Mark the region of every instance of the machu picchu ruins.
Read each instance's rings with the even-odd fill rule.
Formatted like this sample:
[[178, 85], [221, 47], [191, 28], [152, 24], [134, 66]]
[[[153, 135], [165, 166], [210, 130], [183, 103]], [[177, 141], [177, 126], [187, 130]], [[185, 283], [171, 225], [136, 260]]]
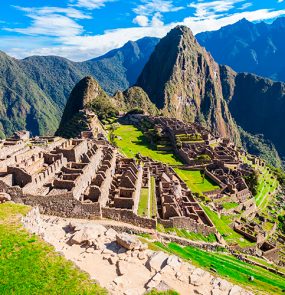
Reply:
[[[152, 159], [139, 153], [133, 158], [126, 158], [116, 146], [107, 139], [107, 132], [93, 126], [87, 125], [76, 138], [66, 139], [59, 137], [44, 137], [40, 136], [31, 138], [29, 132], [25, 131], [18, 132], [1, 142], [1, 167], [0, 188], [3, 194], [7, 194], [11, 200], [40, 208], [41, 213], [45, 214], [71, 218], [100, 219], [105, 218], [128, 223], [147, 229], [155, 229], [159, 226], [185, 230], [206, 236], [214, 234], [218, 242], [224, 246], [228, 244], [221, 235], [213, 221], [198, 200], [202, 196], [191, 190], [176, 169], [176, 167]], [[180, 158], [183, 164], [179, 167], [180, 171], [198, 171], [202, 178], [215, 184], [214, 189], [205, 191], [204, 195], [214, 211], [227, 213], [220, 201], [220, 199], [237, 205], [229, 211], [235, 215], [231, 229], [253, 245], [246, 250], [278, 263], [280, 250], [276, 243], [270, 240], [270, 236], [276, 232], [276, 224], [269, 232], [263, 230], [262, 225], [254, 224], [254, 219], [260, 214], [247, 180], [256, 172], [252, 165], [265, 166], [264, 162], [246, 153], [229, 140], [214, 134], [198, 124], [186, 124], [176, 119], [138, 114], [128, 114], [119, 119], [120, 124], [132, 124], [140, 129], [158, 151], [172, 152]], [[144, 191], [147, 195], [147, 212], [140, 213], [140, 205]], [[230, 249], [240, 249], [240, 245], [229, 243]], [[96, 114], [91, 115], [89, 110], [89, 115], [96, 120]]]

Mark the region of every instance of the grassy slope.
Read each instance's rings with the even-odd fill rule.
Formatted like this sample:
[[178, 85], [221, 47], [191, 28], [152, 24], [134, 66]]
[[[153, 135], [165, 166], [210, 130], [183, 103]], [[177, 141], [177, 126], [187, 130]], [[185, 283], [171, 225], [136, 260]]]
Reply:
[[167, 164], [174, 165], [182, 165], [182, 162], [178, 159], [177, 159], [173, 153], [154, 150], [151, 147], [144, 136], [142, 132], [135, 127], [131, 125], [121, 125], [114, 131], [114, 135], [118, 137], [115, 141], [117, 145], [124, 155], [131, 158], [136, 156], [139, 152], [142, 156], [146, 156], [151, 158], [154, 160], [162, 162]]
[[191, 190], [192, 192], [197, 193], [201, 193], [214, 190], [219, 189], [219, 186], [218, 186], [212, 182], [209, 178], [205, 177], [204, 182], [203, 180], [200, 171], [183, 170], [178, 168], [175, 168], [176, 173], [182, 178]]
[[[258, 291], [260, 292], [255, 294], [264, 294], [268, 295], [284, 294], [282, 292], [285, 288], [285, 280], [283, 277], [274, 274], [262, 268], [245, 263], [230, 255], [225, 253], [209, 252], [196, 248], [190, 247], [182, 247], [174, 243], [171, 243], [166, 246], [159, 243], [155, 243], [156, 246], [168, 252], [176, 254], [184, 259], [189, 260], [195, 265], [199, 266], [208, 270], [215, 269], [218, 275], [227, 279], [234, 283], [252, 288], [255, 292]], [[250, 276], [254, 276], [254, 281], [249, 281]]]
[[108, 293], [88, 278], [88, 275], [78, 270], [71, 262], [67, 261], [61, 256], [54, 252], [53, 248], [35, 236], [28, 234], [22, 227], [19, 221], [19, 217], [27, 213], [29, 208], [21, 205], [7, 204], [2, 204], [0, 207], [0, 294], [81, 294], [106, 294]]
[[214, 212], [206, 206], [202, 206], [204, 210], [212, 221], [220, 234], [223, 235], [224, 239], [230, 244], [238, 244], [242, 247], [246, 247], [254, 245], [250, 242], [246, 240], [240, 235], [233, 230], [229, 225], [230, 220], [228, 220], [224, 218], [219, 218], [218, 214]]

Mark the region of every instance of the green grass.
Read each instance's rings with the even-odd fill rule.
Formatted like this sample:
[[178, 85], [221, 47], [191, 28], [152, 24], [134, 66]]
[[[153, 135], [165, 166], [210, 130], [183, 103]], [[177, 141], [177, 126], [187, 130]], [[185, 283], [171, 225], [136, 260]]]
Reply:
[[208, 192], [214, 190], [219, 189], [219, 186], [214, 183], [206, 176], [204, 180], [203, 179], [201, 174], [200, 171], [183, 170], [178, 168], [174, 168], [175, 171], [187, 185], [192, 192], [201, 194], [204, 192]]
[[175, 234], [179, 237], [185, 238], [194, 241], [199, 241], [211, 243], [217, 242], [217, 240], [215, 234], [211, 234], [207, 236], [203, 235], [203, 234], [191, 232], [187, 230], [183, 229], [173, 228], [164, 228], [160, 227], [159, 230], [169, 234]]
[[[165, 246], [158, 242], [155, 242], [155, 245], [163, 250], [177, 255], [186, 260], [190, 260], [194, 264], [207, 270], [216, 269], [217, 275], [225, 278], [236, 284], [250, 288], [259, 294], [264, 294], [268, 295], [284, 294], [282, 290], [285, 290], [285, 278], [270, 272], [260, 267], [249, 264], [238, 259], [228, 253], [212, 252], [207, 252], [198, 248], [190, 247], [183, 247], [173, 243], [171, 243]], [[254, 277], [254, 281], [249, 281], [250, 276]]]
[[157, 215], [157, 205], [156, 192], [156, 188], [155, 179], [152, 175], [151, 177], [151, 183], [150, 181], [151, 186], [150, 197], [151, 209], [150, 207], [151, 211], [151, 217], [156, 217]]
[[142, 188], [141, 191], [139, 204], [138, 209], [138, 215], [141, 216], [148, 217], [148, 207], [149, 189], [147, 188]]
[[115, 140], [115, 142], [118, 147], [121, 151], [126, 157], [133, 158], [139, 153], [143, 156], [151, 157], [153, 160], [172, 165], [182, 165], [182, 163], [174, 154], [170, 152], [160, 151], [153, 149], [145, 137], [142, 132], [135, 127], [131, 125], [121, 125], [114, 131], [114, 135], [118, 137]]
[[271, 178], [274, 175], [265, 168], [261, 167], [259, 167], [260, 173], [258, 182], [259, 182], [257, 190], [258, 191], [255, 197], [256, 203], [257, 206], [262, 210], [266, 209], [273, 195], [272, 195], [275, 190], [276, 190], [278, 186], [278, 182], [275, 177]]
[[202, 206], [203, 208], [206, 213], [212, 221], [214, 224], [219, 233], [224, 237], [225, 241], [231, 245], [237, 244], [242, 247], [244, 247], [253, 246], [254, 244], [246, 240], [240, 235], [233, 230], [229, 225], [229, 224], [232, 220], [230, 216], [222, 216], [222, 218], [219, 218], [218, 214], [207, 207], [203, 205]]
[[239, 204], [234, 202], [226, 202], [222, 203], [222, 205], [224, 209], [228, 210], [236, 208]]
[[27, 213], [29, 208], [25, 206], [12, 204], [0, 204], [0, 294], [83, 294], [107, 294], [107, 292], [89, 279], [88, 275], [75, 267], [74, 264], [66, 260], [52, 249], [53, 248], [35, 236], [30, 234], [23, 229], [18, 218]]

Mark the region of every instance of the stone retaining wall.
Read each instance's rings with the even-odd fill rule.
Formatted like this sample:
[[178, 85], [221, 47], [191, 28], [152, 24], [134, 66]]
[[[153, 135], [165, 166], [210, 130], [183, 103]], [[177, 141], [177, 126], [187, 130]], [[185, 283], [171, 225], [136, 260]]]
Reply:
[[136, 226], [142, 227], [150, 229], [155, 229], [156, 227], [156, 221], [157, 220], [148, 218], [140, 217], [134, 214], [133, 211], [126, 209], [106, 208], [102, 208], [102, 217], [132, 224]]

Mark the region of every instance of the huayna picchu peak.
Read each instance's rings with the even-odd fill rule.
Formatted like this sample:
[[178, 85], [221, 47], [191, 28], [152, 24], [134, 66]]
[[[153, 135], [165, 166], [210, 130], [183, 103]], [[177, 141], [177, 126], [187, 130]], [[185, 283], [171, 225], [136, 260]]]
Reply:
[[238, 139], [238, 132], [230, 113], [226, 102], [223, 97], [219, 66], [205, 49], [200, 46], [189, 28], [182, 26], [178, 26], [172, 30], [159, 42], [139, 78], [137, 84], [144, 89], [154, 103], [161, 109], [165, 115], [172, 116], [191, 122], [198, 121], [207, 125], [218, 131], [220, 135]]

